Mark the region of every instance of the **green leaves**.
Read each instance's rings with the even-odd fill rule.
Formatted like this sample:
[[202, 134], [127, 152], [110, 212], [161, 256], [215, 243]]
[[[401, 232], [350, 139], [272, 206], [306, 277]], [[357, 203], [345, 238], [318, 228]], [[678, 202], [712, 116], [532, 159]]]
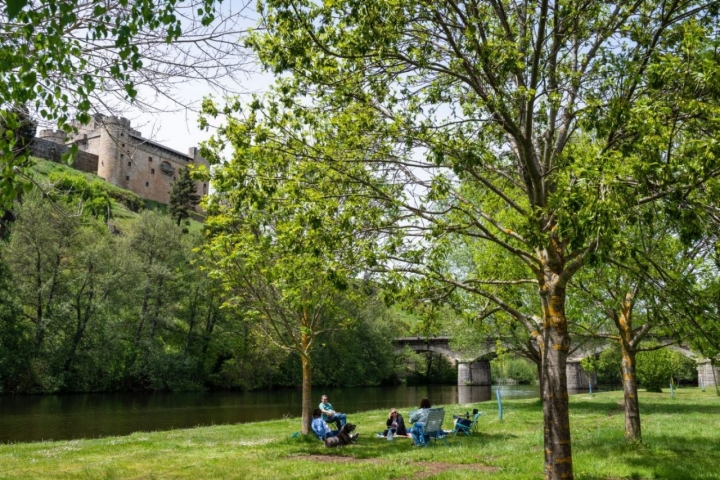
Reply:
[[[177, 39], [182, 33], [181, 15], [176, 11], [187, 2], [172, 0], [140, 0], [113, 4], [98, 0], [39, 0], [32, 2], [32, 8], [25, 8], [30, 4], [25, 0], [9, 0], [3, 5], [9, 22], [3, 26], [3, 41], [0, 47], [0, 105], [25, 105], [61, 130], [68, 131], [70, 117], [82, 122], [89, 121], [90, 99], [101, 91], [125, 94], [127, 100], [133, 101], [138, 93], [133, 80], [137, 71], [143, 67], [143, 53], [153, 55], [158, 33], [164, 34], [168, 41]], [[2, 171], [2, 175], [13, 177], [23, 173], [23, 167], [11, 158], [12, 146], [0, 145], [0, 162], [15, 165]], [[214, 18], [214, 0], [203, 0], [196, 5], [202, 7], [199, 20], [205, 25]], [[12, 199], [18, 191], [13, 185], [17, 180], [9, 178], [0, 181], [0, 197]]]
[[14, 20], [23, 8], [28, 4], [28, 0], [7, 0], [5, 10], [9, 20]]

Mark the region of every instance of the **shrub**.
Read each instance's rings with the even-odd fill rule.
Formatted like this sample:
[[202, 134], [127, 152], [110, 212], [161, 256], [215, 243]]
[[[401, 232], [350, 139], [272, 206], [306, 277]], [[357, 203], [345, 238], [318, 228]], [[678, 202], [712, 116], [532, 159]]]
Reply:
[[677, 384], [680, 380], [692, 378], [694, 374], [694, 362], [688, 359], [678, 352], [667, 348], [656, 350], [639, 352], [637, 356], [637, 364], [636, 369], [638, 382], [648, 391], [655, 392], [661, 392], [663, 387], [668, 387], [671, 381]]

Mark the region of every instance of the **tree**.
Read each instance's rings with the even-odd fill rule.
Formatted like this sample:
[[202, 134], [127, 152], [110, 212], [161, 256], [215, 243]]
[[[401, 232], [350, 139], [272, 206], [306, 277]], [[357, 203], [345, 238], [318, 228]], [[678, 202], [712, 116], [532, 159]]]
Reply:
[[183, 167], [180, 171], [176, 181], [173, 183], [169, 197], [168, 212], [175, 220], [179, 226], [190, 217], [190, 213], [200, 201], [200, 196], [196, 193], [197, 187], [190, 174], [188, 167]]
[[[377, 142], [364, 153], [364, 162], [384, 172], [404, 194], [386, 200], [406, 214], [397, 225], [415, 236], [405, 254], [393, 264], [405, 263], [404, 272], [426, 275], [489, 300], [528, 330], [541, 354], [546, 478], [573, 478], [565, 367], [570, 341], [566, 304], [568, 283], [587, 261], [601, 261], [613, 235], [626, 220], [627, 206], [685, 193], [716, 173], [714, 146], [716, 92], [681, 59], [705, 54], [715, 40], [716, 2], [586, 2], [410, 1], [394, 2], [346, 0], [319, 4], [284, 0], [269, 0], [261, 11], [265, 29], [249, 41], [269, 70], [286, 75], [279, 81], [289, 109], [312, 111], [320, 118], [332, 117], [347, 143], [344, 152], [355, 152], [357, 138], [372, 137]], [[502, 280], [449, 275], [427, 266], [427, 245], [448, 241], [450, 232], [497, 244], [524, 265], [523, 277]], [[506, 282], [535, 284], [539, 310], [530, 315], [484, 287]], [[469, 201], [456, 186], [469, 181], [488, 194], [482, 202]], [[314, 156], [342, 170], [343, 155], [336, 151]], [[683, 134], [695, 140], [676, 149], [673, 139]], [[708, 56], [707, 73], [717, 71], [717, 61]], [[584, 130], [593, 139], [589, 143], [576, 134]], [[496, 216], [494, 212], [515, 212], [510, 217]]]
[[[302, 433], [309, 433], [313, 401], [311, 396], [313, 355], [320, 335], [355, 324], [363, 295], [362, 266], [366, 257], [372, 255], [375, 238], [372, 227], [384, 217], [384, 209], [361, 184], [352, 184], [333, 173], [332, 169], [289, 153], [299, 149], [311, 149], [318, 144], [330, 144], [337, 136], [331, 127], [297, 130], [263, 119], [261, 111], [249, 113], [243, 121], [229, 114], [227, 124], [210, 144], [217, 149], [204, 151], [203, 155], [217, 165], [212, 178], [216, 192], [209, 198], [206, 224], [209, 240], [206, 248], [209, 256], [218, 264], [214, 272], [221, 279], [232, 296], [229, 304], [244, 307], [244, 316], [252, 318], [267, 340], [300, 356], [302, 364]], [[227, 141], [235, 148], [232, 158], [226, 162], [220, 162], [222, 147]]]
[[[25, 105], [45, 122], [67, 132], [73, 131], [69, 121], [74, 117], [82, 124], [89, 122], [92, 110], [116, 112], [129, 103], [146, 111], [157, 110], [158, 97], [171, 100], [183, 109], [192, 108], [170, 93], [190, 80], [201, 80], [221, 89], [225, 79], [233, 80], [246, 66], [242, 45], [237, 42], [245, 4], [236, 9], [216, 7], [215, 0], [142, 0], [130, 2], [123, 0], [40, 0], [31, 2], [24, 0], [2, 0], [0, 4], [0, 27], [2, 39], [0, 46], [0, 110], [12, 105]], [[26, 183], [27, 155], [13, 155], [16, 136], [2, 135], [0, 139], [0, 161], [3, 165], [0, 181], [0, 208], [7, 208]], [[6, 114], [5, 123], [12, 131], [22, 127], [19, 116]]]

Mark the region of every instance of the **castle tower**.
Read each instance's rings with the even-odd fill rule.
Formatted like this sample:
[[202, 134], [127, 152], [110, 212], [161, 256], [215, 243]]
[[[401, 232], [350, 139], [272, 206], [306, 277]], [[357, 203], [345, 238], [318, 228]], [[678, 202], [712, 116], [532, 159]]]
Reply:
[[130, 127], [128, 119], [113, 117], [102, 117], [102, 125], [93, 132], [96, 135], [100, 135], [98, 139], [92, 143], [92, 147], [87, 149], [99, 156], [100, 160], [98, 167], [98, 175], [113, 184], [123, 188], [129, 188], [127, 163], [131, 160], [125, 145], [129, 142]]
[[[204, 166], [206, 170], [210, 171], [210, 166], [208, 160], [201, 156], [197, 147], [190, 147], [188, 154], [193, 160], [192, 161], [195, 165], [200, 166]], [[206, 182], [196, 182], [196, 193], [201, 196], [207, 195], [209, 192], [209, 184]]]

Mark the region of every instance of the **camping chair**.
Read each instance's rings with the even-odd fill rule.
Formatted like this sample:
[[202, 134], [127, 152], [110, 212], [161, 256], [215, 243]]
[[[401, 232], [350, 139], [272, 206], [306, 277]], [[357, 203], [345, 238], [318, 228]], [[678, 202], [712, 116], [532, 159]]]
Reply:
[[448, 447], [449, 445], [446, 436], [446, 434], [442, 428], [445, 413], [444, 409], [441, 408], [437, 409], [429, 409], [427, 420], [425, 423], [419, 422], [415, 423], [415, 427], [419, 429], [418, 436], [421, 446], [428, 446], [430, 440], [444, 439], [443, 440]]
[[459, 434], [457, 433], [464, 434], [470, 437], [472, 432], [477, 432], [477, 423], [480, 416], [486, 414], [483, 412], [479, 412], [474, 415], [473, 421], [469, 425], [465, 425], [459, 422], [456, 423], [453, 433], [455, 437]]

